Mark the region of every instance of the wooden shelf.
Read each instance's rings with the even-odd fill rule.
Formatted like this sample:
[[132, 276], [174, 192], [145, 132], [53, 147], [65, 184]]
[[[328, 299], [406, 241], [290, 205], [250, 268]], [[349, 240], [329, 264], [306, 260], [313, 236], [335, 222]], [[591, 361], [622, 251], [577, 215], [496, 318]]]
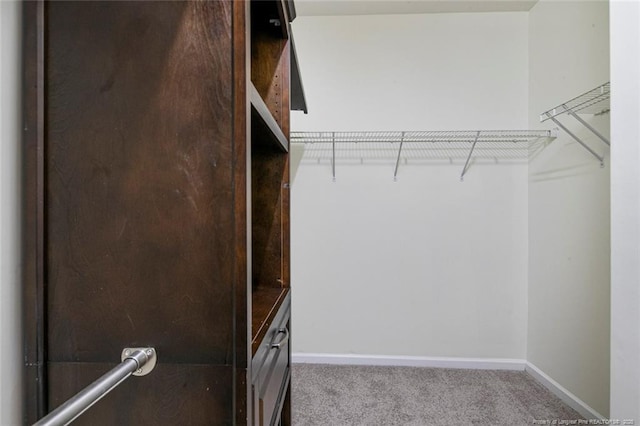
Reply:
[[289, 291], [289, 288], [269, 287], [258, 287], [253, 289], [252, 294], [252, 354], [255, 354], [257, 347], [264, 337], [281, 305]]
[[[24, 155], [25, 191], [29, 200], [25, 214], [25, 282], [23, 343], [25, 354], [23, 404], [26, 424], [33, 424], [46, 413], [48, 402], [54, 407], [95, 379], [96, 373], [118, 359], [123, 346], [156, 345], [161, 361], [140, 399], [136, 384], [118, 389], [123, 398], [106, 398], [82, 416], [84, 424], [118, 424], [120, 416], [132, 424], [154, 424], [159, 419], [188, 419], [191, 425], [220, 424], [291, 424], [289, 319], [290, 315], [290, 187], [288, 154], [290, 127], [290, 24], [294, 11], [292, 0], [250, 0], [246, 1], [162, 2], [110, 2], [107, 7], [97, 7], [87, 2], [24, 2], [23, 93], [27, 148]], [[264, 370], [252, 371], [252, 353], [257, 343], [265, 351]], [[81, 275], [96, 278], [85, 283], [75, 269], [58, 266], [74, 263], [79, 254], [92, 260], [78, 266]], [[107, 94], [97, 103], [85, 96], [89, 87], [101, 88]], [[105, 129], [121, 129], [118, 147], [106, 151], [113, 138]], [[122, 25], [137, 21], [153, 23], [154, 31], [140, 31], [139, 25]], [[114, 309], [105, 309], [102, 289], [108, 292]], [[113, 84], [113, 67], [128, 68]], [[95, 188], [105, 179], [112, 185], [107, 192]], [[176, 404], [157, 404], [169, 395]], [[191, 55], [169, 55], [173, 48]], [[143, 160], [145, 167], [128, 167]], [[44, 118], [51, 125], [41, 130]], [[97, 182], [94, 163], [100, 168]]]
[[262, 135], [267, 135], [266, 139], [271, 141], [278, 149], [284, 152], [288, 152], [289, 146], [289, 142], [257, 90], [251, 82], [251, 95], [252, 117], [252, 132]]
[[254, 412], [250, 424], [281, 424], [290, 424], [290, 345], [288, 340], [291, 297], [290, 293], [289, 168], [289, 146], [291, 94], [291, 29], [289, 23], [296, 14], [292, 0], [251, 0], [249, 97], [251, 106], [250, 127], [251, 136], [250, 161], [250, 206], [251, 316], [251, 362], [250, 375]]

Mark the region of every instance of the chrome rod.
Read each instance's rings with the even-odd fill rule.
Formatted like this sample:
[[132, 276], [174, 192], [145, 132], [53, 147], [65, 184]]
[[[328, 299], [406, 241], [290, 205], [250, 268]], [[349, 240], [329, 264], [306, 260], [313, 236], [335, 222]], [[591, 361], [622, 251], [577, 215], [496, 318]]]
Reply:
[[60, 426], [67, 425], [73, 421], [130, 376], [135, 375], [140, 376], [148, 374], [155, 367], [157, 356], [154, 348], [124, 348], [122, 355], [122, 362], [117, 366], [102, 376], [50, 413], [38, 421], [32, 426]]

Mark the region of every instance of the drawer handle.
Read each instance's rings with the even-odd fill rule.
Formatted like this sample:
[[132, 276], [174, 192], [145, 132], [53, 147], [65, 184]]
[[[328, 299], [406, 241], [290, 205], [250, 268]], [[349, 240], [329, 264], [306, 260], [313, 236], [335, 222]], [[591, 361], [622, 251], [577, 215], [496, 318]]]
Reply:
[[279, 349], [288, 341], [289, 337], [289, 333], [287, 328], [281, 328], [280, 330], [279, 328], [277, 334], [284, 333], [284, 337], [280, 339], [280, 341], [276, 343], [272, 343], [271, 348], [275, 348]]

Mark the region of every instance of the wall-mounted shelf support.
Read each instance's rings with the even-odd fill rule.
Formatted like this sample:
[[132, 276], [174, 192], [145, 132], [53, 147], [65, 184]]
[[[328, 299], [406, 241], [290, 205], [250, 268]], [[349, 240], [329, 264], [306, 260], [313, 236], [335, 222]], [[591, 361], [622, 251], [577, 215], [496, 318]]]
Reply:
[[566, 110], [566, 112], [578, 121], [598, 137], [606, 144], [610, 146], [610, 141], [606, 138], [589, 124], [575, 113], [575, 112], [564, 105], [562, 105]]
[[332, 140], [332, 169], [333, 181], [337, 180], [336, 179], [335, 166], [336, 161], [335, 142], [335, 133], [333, 133]]
[[601, 167], [604, 167], [604, 157], [599, 155], [592, 149], [587, 145], [577, 136], [568, 129], [560, 122], [554, 117], [548, 117], [570, 136], [575, 140], [582, 146], [590, 153], [600, 161]]
[[404, 139], [405, 132], [402, 132], [401, 137], [399, 148], [398, 150], [398, 154], [395, 167], [394, 174], [394, 181], [397, 181], [397, 174], [401, 157], [402, 147], [403, 147]]
[[610, 82], [607, 82], [570, 100], [540, 114], [540, 122], [551, 120], [582, 146], [590, 153], [600, 161], [601, 167], [604, 167], [604, 156], [598, 154], [586, 144], [576, 135], [567, 129], [556, 117], [566, 114], [572, 117], [600, 139], [605, 144], [610, 145], [610, 141], [577, 114], [578, 113], [599, 115], [610, 111]]
[[478, 131], [470, 150], [464, 166], [460, 177], [460, 181], [464, 181], [464, 176], [468, 169], [471, 158], [476, 145], [480, 136], [480, 131]]

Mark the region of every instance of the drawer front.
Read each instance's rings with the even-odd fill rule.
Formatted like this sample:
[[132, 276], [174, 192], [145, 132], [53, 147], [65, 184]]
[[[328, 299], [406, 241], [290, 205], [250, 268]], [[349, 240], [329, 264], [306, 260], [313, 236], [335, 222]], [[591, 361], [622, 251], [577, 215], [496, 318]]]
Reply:
[[289, 384], [290, 378], [290, 351], [289, 332], [290, 300], [288, 296], [283, 303], [271, 326], [252, 361], [252, 380], [254, 415], [254, 424], [262, 426], [277, 424]]
[[[274, 347], [271, 352], [273, 356], [269, 358], [261, 370], [258, 380], [259, 418], [261, 426], [276, 424], [287, 389], [290, 376], [289, 348], [288, 337], [288, 331], [284, 331], [279, 334], [282, 339], [287, 339], [287, 342], [283, 343], [277, 348]], [[284, 328], [281, 330], [288, 330]]]

